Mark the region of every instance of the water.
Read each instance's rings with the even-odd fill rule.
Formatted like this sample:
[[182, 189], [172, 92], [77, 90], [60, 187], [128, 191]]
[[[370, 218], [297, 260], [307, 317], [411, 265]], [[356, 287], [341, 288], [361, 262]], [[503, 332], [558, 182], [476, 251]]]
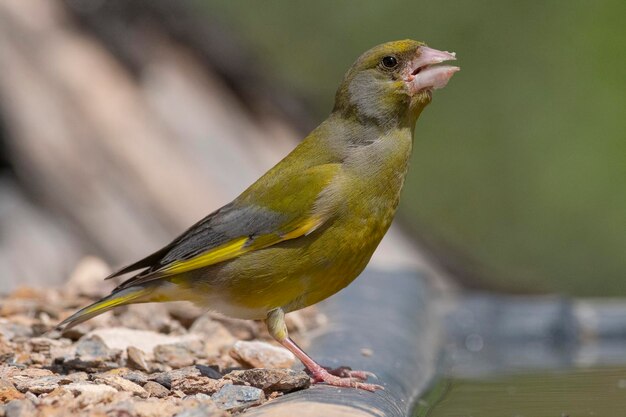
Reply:
[[548, 371], [469, 378], [449, 378], [441, 380], [421, 402], [415, 415], [417, 417], [581, 417], [585, 416], [612, 417], [626, 417], [626, 366], [623, 367], [589, 368], [580, 368], [558, 371]]
[[416, 411], [415, 417], [626, 417], [626, 300], [575, 300], [559, 297], [508, 296], [480, 293], [469, 293], [460, 299], [455, 309], [451, 309], [445, 320], [446, 339], [441, 368], [442, 377], [421, 402]]

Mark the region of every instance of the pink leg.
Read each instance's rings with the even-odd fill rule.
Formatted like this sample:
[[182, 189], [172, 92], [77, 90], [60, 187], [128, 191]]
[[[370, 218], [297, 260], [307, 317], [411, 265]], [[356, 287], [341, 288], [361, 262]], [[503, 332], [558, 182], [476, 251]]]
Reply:
[[328, 369], [321, 366], [317, 363], [300, 348], [294, 341], [288, 337], [279, 342], [286, 348], [294, 354], [305, 366], [309, 371], [315, 384], [316, 383], [323, 382], [329, 385], [341, 387], [350, 387], [367, 390], [372, 392], [381, 389], [385, 388], [375, 384], [368, 384], [360, 381], [366, 380], [368, 376], [374, 376], [372, 373], [363, 371], [354, 371], [346, 367], [342, 367], [335, 369]]

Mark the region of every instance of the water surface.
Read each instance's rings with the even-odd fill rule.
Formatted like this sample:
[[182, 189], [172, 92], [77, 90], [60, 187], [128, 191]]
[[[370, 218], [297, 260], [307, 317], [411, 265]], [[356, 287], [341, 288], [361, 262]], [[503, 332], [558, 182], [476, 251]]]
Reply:
[[450, 378], [440, 381], [421, 402], [415, 417], [580, 417], [584, 416], [621, 417], [626, 416], [626, 367], [606, 368], [581, 368], [559, 371], [547, 371], [532, 373], [523, 373], [477, 378]]

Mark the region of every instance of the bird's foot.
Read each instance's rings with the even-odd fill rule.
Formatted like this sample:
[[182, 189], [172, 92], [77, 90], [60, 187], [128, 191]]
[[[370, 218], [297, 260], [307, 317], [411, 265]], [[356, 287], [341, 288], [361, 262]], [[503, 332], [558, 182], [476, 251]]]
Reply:
[[384, 390], [384, 387], [379, 385], [364, 383], [364, 381], [370, 376], [375, 376], [371, 372], [361, 371], [354, 371], [347, 367], [342, 367], [335, 369], [331, 369], [321, 368], [310, 373], [313, 383], [324, 383], [328, 385], [340, 387], [349, 387], [366, 390], [372, 392], [379, 390]]
[[[310, 357], [294, 342], [289, 337], [281, 338], [279, 333], [275, 338], [285, 347], [301, 360], [305, 367], [306, 372], [310, 375], [313, 383], [324, 383], [332, 386], [357, 388], [373, 392], [377, 390], [382, 390], [385, 388], [379, 385], [369, 384], [364, 382], [369, 376], [376, 376], [372, 373], [364, 371], [355, 371], [348, 367], [342, 367], [335, 369], [326, 368], [321, 366]], [[273, 335], [272, 331], [276, 326], [271, 325], [275, 322], [269, 319], [273, 319], [277, 317], [282, 320], [282, 309], [274, 310], [274, 314], [268, 318], [268, 328]], [[278, 323], [282, 323], [279, 319]]]
[[348, 378], [357, 379], [361, 381], [365, 381], [370, 377], [377, 377], [374, 373], [366, 371], [357, 370], [353, 370], [349, 367], [345, 366], [340, 366], [342, 367], [334, 368], [324, 367], [325, 370], [332, 375], [343, 378]]

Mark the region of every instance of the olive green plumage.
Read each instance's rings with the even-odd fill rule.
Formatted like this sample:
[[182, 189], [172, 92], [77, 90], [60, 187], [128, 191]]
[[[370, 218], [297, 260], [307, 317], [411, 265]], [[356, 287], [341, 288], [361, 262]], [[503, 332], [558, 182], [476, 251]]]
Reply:
[[123, 284], [110, 296], [70, 317], [61, 326], [70, 326], [122, 304], [158, 301], [189, 300], [230, 316], [248, 319], [264, 319], [273, 310], [292, 311], [321, 301], [348, 285], [363, 270], [391, 223], [397, 207], [412, 148], [414, 127], [418, 116], [431, 99], [431, 90], [426, 89], [414, 92], [407, 86], [411, 61], [415, 58], [422, 43], [406, 40], [380, 45], [363, 54], [348, 71], [338, 89], [332, 113], [287, 156], [232, 202], [206, 217], [160, 251], [112, 275], [141, 271]]

